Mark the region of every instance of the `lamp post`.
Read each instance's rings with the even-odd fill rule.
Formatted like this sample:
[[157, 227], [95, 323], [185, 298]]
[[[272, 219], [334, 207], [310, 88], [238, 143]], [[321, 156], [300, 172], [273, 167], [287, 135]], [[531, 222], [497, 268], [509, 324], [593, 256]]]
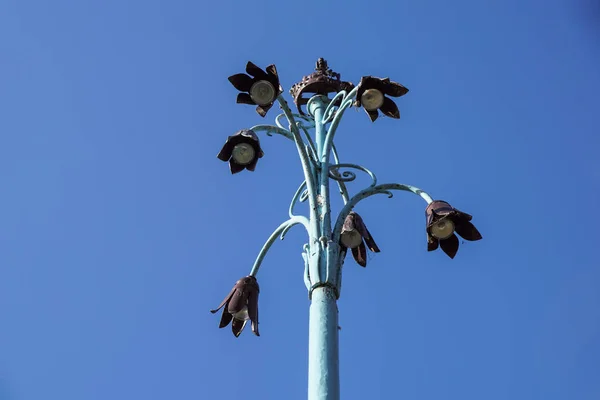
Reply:
[[[304, 280], [310, 298], [308, 400], [335, 400], [340, 399], [339, 371], [338, 313], [337, 302], [341, 292], [342, 267], [348, 248], [358, 264], [366, 268], [366, 249], [380, 252], [362, 218], [352, 210], [362, 200], [376, 194], [385, 194], [392, 198], [394, 189], [419, 195], [426, 203], [426, 227], [428, 251], [434, 250], [439, 246], [452, 259], [459, 248], [455, 232], [467, 240], [478, 240], [482, 237], [471, 222], [471, 216], [458, 210], [441, 200], [434, 201], [430, 195], [415, 186], [395, 183], [378, 184], [375, 174], [366, 168], [355, 164], [341, 163], [334, 144], [334, 139], [340, 120], [349, 107], [362, 107], [373, 123], [379, 116], [379, 112], [392, 118], [400, 118], [398, 107], [390, 97], [401, 97], [409, 91], [397, 82], [370, 76], [362, 77], [358, 86], [340, 79], [340, 75], [329, 69], [325, 60], [320, 58], [313, 73], [305, 77], [290, 90], [298, 111], [294, 114], [283, 97], [276, 67], [270, 64], [264, 71], [249, 61], [246, 67], [247, 74], [237, 74], [228, 78], [238, 91], [237, 103], [256, 105], [256, 113], [264, 117], [277, 100], [283, 112], [275, 118], [276, 125], [257, 125], [229, 137], [218, 156], [223, 161], [228, 161], [233, 174], [246, 169], [253, 171], [263, 153], [256, 133], [279, 134], [295, 143], [304, 174], [304, 179], [292, 199], [289, 209], [289, 218], [275, 229], [260, 251], [248, 276], [238, 280], [229, 294], [213, 313], [224, 307], [219, 327], [223, 328], [231, 323], [234, 336], [239, 336], [247, 321], [251, 321], [253, 333], [258, 336], [258, 304], [259, 286], [256, 277], [265, 255], [277, 238], [283, 239], [290, 228], [301, 224], [307, 232], [308, 242], [303, 246]], [[370, 176], [371, 184], [351, 197], [344, 183], [355, 180], [356, 173], [349, 170], [364, 172]], [[345, 205], [332, 220], [329, 183], [335, 181]], [[295, 212], [296, 203], [308, 201], [309, 216], [300, 215]]]

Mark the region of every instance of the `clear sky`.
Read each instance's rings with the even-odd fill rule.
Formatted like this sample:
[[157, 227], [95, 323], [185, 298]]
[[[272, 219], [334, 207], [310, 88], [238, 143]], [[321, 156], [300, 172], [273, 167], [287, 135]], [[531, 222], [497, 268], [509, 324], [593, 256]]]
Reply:
[[[288, 203], [303, 177], [293, 144], [281, 137], [260, 137], [265, 154], [255, 171], [233, 175], [216, 157], [227, 135], [259, 123], [273, 123], [277, 107], [262, 120], [251, 106], [235, 104], [236, 91], [226, 79], [251, 60], [262, 67], [275, 62], [285, 90], [313, 70], [316, 59], [323, 56], [344, 79], [358, 83], [362, 75], [388, 76], [411, 90], [397, 101], [402, 119], [381, 118], [372, 124], [363, 111], [348, 110], [335, 139], [343, 160], [373, 169], [380, 181], [413, 184], [469, 213], [485, 239], [463, 244], [454, 260], [426, 249], [424, 201], [407, 193], [374, 197], [356, 207], [382, 250], [362, 269], [348, 256], [340, 302], [341, 389], [342, 399], [501, 400], [598, 400], [600, 396], [600, 264], [597, 260], [600, 189], [600, 100], [600, 8], [593, 1], [303, 1], [76, 1], [4, 0], [0, 10], [0, 400], [305, 399], [307, 383], [308, 297], [302, 280], [304, 231], [299, 227], [272, 248], [259, 274], [261, 338], [247, 330], [237, 340], [211, 313], [237, 280], [248, 273], [263, 242], [287, 215]], [[368, 182], [361, 178], [348, 186], [354, 193]]]

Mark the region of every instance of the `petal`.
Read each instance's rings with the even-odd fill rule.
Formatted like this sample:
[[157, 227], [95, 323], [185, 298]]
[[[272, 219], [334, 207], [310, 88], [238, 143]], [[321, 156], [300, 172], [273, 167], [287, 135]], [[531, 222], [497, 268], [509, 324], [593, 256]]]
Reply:
[[439, 240], [435, 238], [432, 236], [428, 235], [428, 242], [427, 251], [433, 251], [437, 249], [439, 245]]
[[256, 103], [252, 100], [251, 96], [247, 93], [239, 93], [237, 96], [236, 102], [239, 104], [244, 104], [255, 105]]
[[259, 80], [262, 79], [268, 79], [267, 73], [265, 72], [260, 68], [251, 62], [249, 60], [246, 66], [246, 72], [254, 77]]
[[229, 140], [224, 144], [224, 146], [223, 147], [217, 156], [217, 158], [221, 160], [226, 162], [227, 161], [231, 158], [232, 152], [235, 145]]
[[272, 64], [268, 66], [267, 65], [266, 70], [267, 74], [271, 75], [277, 78], [278, 78], [278, 74], [277, 71], [275, 64]]
[[399, 97], [405, 95], [409, 91], [407, 88], [400, 84], [396, 82], [390, 81], [385, 87], [384, 93], [387, 95], [394, 97]]
[[264, 154], [260, 147], [260, 142], [259, 144], [258, 138], [257, 140], [249, 144], [253, 145], [252, 146], [255, 152], [255, 155], [254, 159], [248, 164], [244, 167], [250, 171], [254, 171], [256, 167], [259, 158], [261, 158]]
[[243, 73], [238, 73], [227, 78], [235, 88], [240, 91], [245, 92], [249, 92], [250, 89], [253, 83], [253, 79], [249, 76]]
[[461, 211], [457, 209], [454, 209], [457, 215], [461, 218], [467, 221], [471, 221], [472, 220], [472, 216], [469, 214]]
[[247, 302], [249, 291], [245, 287], [241, 288], [238, 287], [232, 297], [228, 304], [227, 311], [232, 314], [234, 314], [240, 311], [247, 306]]
[[232, 326], [232, 331], [235, 337], [239, 337], [243, 330], [248, 320], [242, 321], [235, 319], [233, 319]]
[[357, 92], [357, 98], [359, 102], [363, 92], [371, 88], [380, 90], [382, 93], [385, 91], [385, 87], [382, 83], [382, 79], [371, 76], [363, 76], [359, 83], [359, 88]]
[[471, 241], [476, 241], [482, 239], [481, 235], [474, 225], [470, 222], [466, 221], [462, 221], [459, 223], [455, 224], [455, 229], [456, 233], [466, 240]]
[[440, 241], [440, 246], [443, 251], [452, 259], [454, 258], [458, 250], [459, 246], [459, 242], [458, 238], [454, 233], [453, 235], [446, 239]]
[[229, 160], [229, 164], [231, 173], [234, 174], [238, 173], [245, 169], [245, 166], [240, 165], [234, 162], [233, 158]]
[[356, 213], [354, 213], [354, 225], [365, 241], [367, 246], [371, 251], [376, 252], [380, 252], [379, 249], [363, 221], [362, 217]]
[[384, 101], [381, 107], [380, 108], [381, 112], [387, 116], [392, 118], [399, 119], [400, 117], [400, 113], [398, 108], [394, 101], [387, 97], [384, 97]]
[[273, 106], [273, 103], [269, 103], [271, 104], [260, 106], [260, 105], [256, 107], [256, 110], [258, 114], [262, 117], [265, 117], [270, 108]]
[[255, 170], [258, 160], [259, 157], [255, 157], [252, 162], [248, 163], [250, 164], [245, 165], [245, 168], [250, 171], [255, 171]]
[[369, 111], [365, 109], [365, 110], [369, 116], [370, 120], [373, 122], [378, 118], [378, 114], [379, 115], [377, 110]]
[[354, 212], [352, 212], [348, 215], [353, 217], [353, 227], [359, 232], [362, 237], [363, 237], [367, 236], [366, 227], [362, 218], [360, 215]]
[[352, 253], [355, 260], [360, 266], [365, 267], [366, 267], [367, 262], [366, 255], [366, 248], [364, 242], [360, 242], [362, 243], [357, 247], [352, 249]]
[[280, 84], [278, 74], [276, 68], [274, 64], [267, 66], [266, 70], [268, 77], [269, 82], [271, 82], [277, 91], [278, 96], [281, 92], [282, 94], [283, 90]]
[[256, 336], [260, 336], [258, 326], [258, 298], [259, 294], [257, 290], [253, 290], [249, 292], [248, 301], [248, 312], [250, 319], [252, 323], [252, 331]]
[[234, 146], [244, 141], [243, 135], [236, 134], [232, 136], [229, 136], [225, 144], [217, 156], [220, 160], [224, 161], [228, 161], [231, 157], [232, 151]]
[[236, 289], [235, 287], [234, 287], [225, 298], [217, 308], [213, 310], [210, 310], [210, 312], [214, 314], [215, 313], [224, 306], [225, 306], [232, 296]]
[[364, 237], [366, 245], [372, 251], [379, 254], [380, 250], [374, 240], [369, 231], [367, 229], [367, 236]]
[[223, 328], [227, 326], [231, 321], [233, 317], [228, 311], [227, 313], [227, 309], [224, 309], [222, 315], [219, 326], [219, 328]]
[[351, 231], [355, 229], [355, 219], [357, 214], [355, 212], [351, 211], [346, 217], [343, 224], [342, 231]]

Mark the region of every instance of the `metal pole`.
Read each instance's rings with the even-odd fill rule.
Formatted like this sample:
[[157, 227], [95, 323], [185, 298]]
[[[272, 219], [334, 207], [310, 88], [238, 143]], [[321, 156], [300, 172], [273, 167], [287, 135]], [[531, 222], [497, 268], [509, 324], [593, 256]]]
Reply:
[[337, 249], [337, 245], [331, 242], [331, 222], [329, 198], [329, 164], [328, 156], [325, 152], [325, 141], [327, 132], [323, 122], [323, 115], [329, 99], [318, 95], [312, 97], [308, 104], [308, 111], [313, 116], [315, 123], [315, 136], [317, 149], [318, 163], [317, 178], [318, 182], [317, 209], [318, 220], [311, 219], [310, 224], [316, 224], [319, 233], [318, 256], [309, 258], [309, 263], [318, 263], [319, 279], [321, 286], [313, 287], [311, 293], [311, 300], [309, 322], [309, 353], [308, 400], [340, 400], [339, 370], [338, 311], [336, 302], [337, 298], [334, 285], [326, 277], [337, 276], [339, 265], [339, 257], [331, 257], [332, 251], [326, 247], [333, 247]]
[[321, 286], [313, 290], [310, 308], [309, 337], [309, 363], [308, 386], [308, 400], [339, 400], [340, 396], [339, 377], [339, 353], [338, 330], [338, 312], [334, 290], [328, 286]]

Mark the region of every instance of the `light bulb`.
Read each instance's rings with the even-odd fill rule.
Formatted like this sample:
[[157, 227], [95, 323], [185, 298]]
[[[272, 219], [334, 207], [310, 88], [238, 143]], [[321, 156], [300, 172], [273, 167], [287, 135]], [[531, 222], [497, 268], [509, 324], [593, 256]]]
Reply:
[[353, 230], [342, 231], [340, 239], [342, 243], [342, 244], [348, 248], [355, 248], [359, 246], [362, 242], [363, 239], [359, 232], [355, 229], [351, 229]]
[[255, 156], [255, 150], [250, 144], [246, 143], [241, 143], [234, 146], [232, 153], [232, 157], [235, 162], [240, 165], [246, 165], [252, 162]]
[[361, 103], [364, 108], [368, 111], [373, 111], [377, 109], [383, 105], [384, 99], [383, 93], [377, 89], [368, 89], [361, 95]]
[[448, 219], [444, 219], [434, 224], [431, 228], [431, 235], [440, 240], [446, 239], [451, 236], [454, 232], [455, 227], [453, 222]]
[[258, 105], [262, 106], [270, 104], [274, 101], [276, 96], [276, 92], [274, 86], [269, 82], [265, 80], [261, 80], [254, 83], [251, 87], [249, 93], [252, 100]]

